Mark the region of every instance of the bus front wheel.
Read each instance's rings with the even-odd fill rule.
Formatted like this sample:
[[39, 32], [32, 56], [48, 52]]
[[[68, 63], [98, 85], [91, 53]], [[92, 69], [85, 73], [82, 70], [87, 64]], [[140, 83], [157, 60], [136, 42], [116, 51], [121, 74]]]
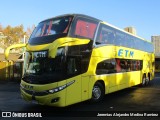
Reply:
[[105, 94], [105, 92], [103, 84], [100, 82], [96, 82], [92, 90], [92, 95], [91, 102], [98, 102], [103, 99], [103, 98]]

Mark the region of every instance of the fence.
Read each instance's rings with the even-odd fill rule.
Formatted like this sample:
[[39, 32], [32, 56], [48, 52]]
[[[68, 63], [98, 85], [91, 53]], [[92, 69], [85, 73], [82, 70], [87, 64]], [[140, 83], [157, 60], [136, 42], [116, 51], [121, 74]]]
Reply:
[[2, 61], [4, 62], [0, 62], [0, 81], [8, 81], [6, 80], [13, 81], [20, 81], [22, 76], [23, 66], [23, 61], [15, 61], [17, 62], [9, 61]]

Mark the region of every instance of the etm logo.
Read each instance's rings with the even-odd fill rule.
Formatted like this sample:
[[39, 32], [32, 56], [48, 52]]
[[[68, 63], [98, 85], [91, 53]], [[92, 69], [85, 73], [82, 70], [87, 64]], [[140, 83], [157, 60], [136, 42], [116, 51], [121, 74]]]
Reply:
[[119, 57], [132, 57], [132, 59], [134, 55], [134, 51], [127, 50], [123, 49], [119, 49], [118, 54]]

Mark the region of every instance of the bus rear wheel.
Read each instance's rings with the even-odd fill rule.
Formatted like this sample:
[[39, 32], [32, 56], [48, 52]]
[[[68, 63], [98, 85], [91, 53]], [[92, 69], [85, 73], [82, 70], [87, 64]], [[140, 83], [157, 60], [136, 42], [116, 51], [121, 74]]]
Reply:
[[144, 75], [143, 74], [141, 86], [143, 87], [146, 86], [147, 80], [146, 81], [146, 76]]
[[150, 76], [146, 77], [146, 75], [143, 75], [141, 86], [143, 87], [149, 85], [150, 81]]
[[148, 74], [148, 77], [146, 79], [146, 85], [149, 85], [150, 83], [150, 74]]
[[102, 100], [105, 94], [104, 87], [102, 84], [103, 83], [97, 82], [96, 82], [92, 90], [92, 95], [91, 102], [98, 102]]

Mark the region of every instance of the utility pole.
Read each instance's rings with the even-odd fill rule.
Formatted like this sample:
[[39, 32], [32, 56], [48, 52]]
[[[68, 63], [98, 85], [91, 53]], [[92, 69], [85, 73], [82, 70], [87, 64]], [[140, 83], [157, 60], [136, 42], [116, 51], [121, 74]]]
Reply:
[[[23, 54], [22, 58], [24, 61], [25, 53], [25, 48], [23, 48]], [[26, 41], [26, 35], [24, 35], [23, 42], [25, 45]]]

